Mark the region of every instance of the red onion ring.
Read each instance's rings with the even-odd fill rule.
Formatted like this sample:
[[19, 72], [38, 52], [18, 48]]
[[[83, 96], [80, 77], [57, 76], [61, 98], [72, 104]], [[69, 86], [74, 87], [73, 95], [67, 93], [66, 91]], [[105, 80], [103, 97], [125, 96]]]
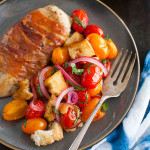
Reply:
[[48, 99], [50, 98], [50, 96], [44, 84], [43, 77], [44, 79], [44, 74], [49, 70], [50, 66], [46, 66], [48, 67], [43, 68], [40, 73], [39, 78], [39, 82], [40, 88], [44, 96]]
[[67, 129], [72, 129], [77, 127], [82, 121], [79, 119], [75, 125], [74, 125], [70, 128], [64, 128]]
[[30, 82], [31, 84], [31, 88], [33, 95], [32, 100], [37, 100], [37, 94], [34, 87], [33, 82], [33, 77]]
[[97, 95], [95, 96], [90, 97], [92, 98], [101, 98], [101, 96]]
[[78, 98], [78, 94], [74, 91], [70, 91], [68, 94], [68, 97], [66, 102], [72, 104], [70, 105], [75, 105], [77, 102]]
[[[60, 103], [65, 95], [69, 92], [74, 90], [74, 87], [70, 87], [68, 88], [61, 92], [61, 93], [56, 100], [55, 105], [55, 109], [58, 110], [59, 108]], [[55, 117], [57, 122], [59, 123], [60, 122], [60, 118], [55, 112]]]
[[104, 73], [104, 75], [107, 75], [108, 73], [107, 69], [105, 67], [101, 62], [94, 58], [90, 57], [82, 56], [84, 57], [80, 57], [70, 61], [68, 64], [70, 67], [71, 65], [71, 63], [75, 63], [83, 61], [89, 62], [94, 64], [100, 67]]
[[61, 69], [62, 74], [70, 81], [76, 85], [80, 87], [82, 87], [82, 86], [72, 79], [68, 74], [62, 67], [57, 64], [54, 65], [57, 67], [60, 71]]

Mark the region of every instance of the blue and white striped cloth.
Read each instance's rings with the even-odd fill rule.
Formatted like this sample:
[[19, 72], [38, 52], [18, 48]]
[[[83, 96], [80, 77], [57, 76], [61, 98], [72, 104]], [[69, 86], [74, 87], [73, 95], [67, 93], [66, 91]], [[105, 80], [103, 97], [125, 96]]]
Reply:
[[129, 112], [120, 125], [109, 135], [104, 139], [92, 147], [87, 150], [150, 150], [150, 102], [149, 104], [150, 96], [150, 51], [149, 51], [145, 59], [144, 67], [142, 72], [141, 75], [140, 82], [137, 94], [134, 102]]

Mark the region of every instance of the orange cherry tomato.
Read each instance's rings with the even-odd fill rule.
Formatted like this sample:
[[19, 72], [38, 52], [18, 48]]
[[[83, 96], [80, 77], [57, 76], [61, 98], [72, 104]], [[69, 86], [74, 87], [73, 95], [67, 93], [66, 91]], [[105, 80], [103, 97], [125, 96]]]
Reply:
[[109, 53], [107, 57], [108, 59], [112, 59], [116, 57], [118, 52], [117, 48], [113, 41], [109, 39], [106, 39], [107, 45], [108, 45]]
[[102, 89], [102, 83], [103, 83], [101, 79], [101, 83], [100, 81], [96, 87], [92, 89], [88, 89], [88, 94], [89, 92], [90, 96], [95, 96], [99, 94], [100, 94], [100, 93]]
[[[82, 119], [81, 117], [82, 121], [86, 122], [93, 111], [96, 106], [100, 100], [100, 98], [95, 98], [91, 99], [91, 101], [87, 104], [86, 108], [85, 106], [82, 112]], [[95, 121], [101, 118], [105, 115], [105, 113], [100, 111], [99, 109], [95, 116], [93, 120], [94, 121]]]
[[106, 42], [100, 35], [96, 33], [91, 33], [93, 34], [89, 34], [86, 39], [89, 41], [93, 48], [95, 52], [96, 56], [97, 56], [101, 59], [104, 59], [108, 57], [109, 52], [108, 47]]
[[56, 64], [56, 63], [60, 65], [64, 64], [69, 58], [69, 53], [67, 48], [57, 47], [59, 48], [56, 48], [53, 50], [52, 57], [51, 59], [54, 64]]
[[31, 118], [33, 119], [28, 119], [27, 121], [22, 123], [22, 129], [25, 133], [30, 134], [34, 134], [35, 131], [40, 130], [45, 130], [47, 126], [47, 123], [45, 119], [41, 118]]

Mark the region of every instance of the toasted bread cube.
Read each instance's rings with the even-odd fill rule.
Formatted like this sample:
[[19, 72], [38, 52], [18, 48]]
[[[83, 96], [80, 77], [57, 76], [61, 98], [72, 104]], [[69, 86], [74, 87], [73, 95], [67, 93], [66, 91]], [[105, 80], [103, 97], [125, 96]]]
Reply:
[[88, 41], [89, 40], [84, 39], [86, 40], [80, 41], [82, 42], [76, 43], [74, 44], [69, 46], [68, 48], [70, 57], [72, 58], [70, 59], [74, 59], [79, 57], [86, 56], [91, 57], [95, 55], [95, 53], [91, 45]]
[[75, 32], [69, 37], [68, 37], [64, 44], [64, 47], [66, 47], [76, 43], [80, 42], [84, 40], [84, 38], [83, 34], [80, 34], [79, 32]]
[[45, 82], [45, 86], [47, 86], [49, 91], [51, 94], [55, 94], [57, 96], [64, 90], [69, 87], [68, 86], [68, 85], [63, 76], [63, 75], [60, 70], [58, 71], [53, 75], [46, 80]]
[[32, 98], [33, 96], [33, 95], [30, 91], [30, 86], [29, 81], [27, 78], [26, 80], [20, 81], [19, 84], [19, 88], [13, 96], [13, 98], [17, 99], [21, 99], [28, 100]]
[[52, 144], [54, 141], [53, 134], [53, 130], [48, 130], [46, 131], [42, 130], [38, 130], [36, 131], [35, 132], [35, 133], [31, 135], [31, 139], [34, 141], [37, 146], [43, 145], [44, 146], [50, 144]]
[[50, 127], [51, 130], [53, 130], [53, 137], [55, 141], [59, 141], [59, 140], [63, 139], [63, 129], [61, 125], [62, 124], [60, 124], [55, 121], [55, 123], [54, 121]]
[[55, 102], [57, 98], [54, 94], [52, 94], [48, 101], [47, 106], [45, 111], [44, 118], [49, 122], [56, 120], [55, 119], [55, 118], [54, 114], [52, 110], [52, 106], [55, 106]]

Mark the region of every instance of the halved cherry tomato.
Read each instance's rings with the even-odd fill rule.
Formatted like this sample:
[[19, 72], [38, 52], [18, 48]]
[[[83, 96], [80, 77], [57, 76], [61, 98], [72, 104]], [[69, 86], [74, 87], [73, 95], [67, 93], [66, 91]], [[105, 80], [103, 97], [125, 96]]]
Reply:
[[43, 101], [39, 100], [37, 100], [34, 102], [34, 106], [33, 106], [29, 104], [25, 113], [25, 117], [28, 119], [33, 118], [40, 118], [44, 115], [45, 111], [45, 103], [44, 105]]
[[52, 58], [51, 59], [53, 63], [53, 64], [57, 64], [61, 65], [65, 63], [69, 58], [69, 52], [67, 48], [58, 47], [54, 49], [52, 53]]
[[92, 65], [92, 66], [87, 67], [84, 71], [81, 78], [81, 83], [83, 86], [84, 87], [88, 88], [86, 89], [91, 89], [96, 87], [101, 80], [102, 78], [102, 72], [101, 68], [96, 65]]
[[111, 39], [107, 39], [106, 37], [106, 42], [108, 46], [109, 52], [108, 56], [107, 57], [108, 59], [112, 59], [116, 57], [118, 52], [117, 48], [113, 41]]
[[[100, 100], [99, 98], [93, 98], [95, 99], [91, 99], [91, 100], [85, 108], [83, 109], [82, 114], [82, 121], [86, 122], [93, 111], [97, 105]], [[105, 115], [105, 113], [100, 111], [99, 109], [93, 120], [94, 121], [95, 121], [101, 118]]]
[[[108, 72], [108, 74], [109, 74], [111, 67], [111, 62], [109, 61], [104, 64], [104, 65]], [[105, 76], [103, 72], [103, 77], [104, 77], [108, 76], [106, 74]]]
[[90, 96], [95, 96], [99, 94], [100, 94], [100, 93], [102, 89], [102, 85], [103, 83], [101, 79], [101, 83], [100, 81], [96, 87], [92, 89], [88, 89], [88, 94], [89, 92]]
[[73, 20], [72, 28], [76, 31], [80, 32], [81, 34], [85, 29], [88, 24], [89, 20], [89, 19], [87, 15], [84, 10], [80, 9], [76, 10], [74, 10], [71, 16]]
[[[66, 68], [65, 69], [65, 70], [72, 79], [78, 83], [80, 83], [81, 77], [81, 75], [73, 74], [72, 73], [72, 67], [68, 67]], [[79, 69], [81, 69], [80, 65], [81, 66], [80, 64], [76, 64], [76, 68]]]
[[46, 120], [45, 120], [42, 118], [31, 118], [33, 119], [28, 119], [28, 120], [22, 123], [22, 129], [25, 133], [30, 134], [34, 134], [35, 131], [40, 130], [45, 130], [47, 126], [47, 124]]
[[84, 33], [85, 37], [86, 36], [92, 33], [96, 33], [100, 35], [102, 37], [104, 37], [104, 32], [99, 26], [95, 25], [88, 25], [85, 30]]
[[60, 116], [60, 120], [61, 124], [63, 127], [64, 128], [71, 128], [74, 124], [76, 120], [77, 116], [77, 114], [75, 110], [76, 109], [73, 109], [69, 107], [68, 112]]
[[76, 105], [79, 107], [81, 108], [79, 109], [82, 109], [87, 106], [87, 105], [91, 98], [90, 99], [90, 95], [87, 90], [83, 91], [77, 91], [78, 96], [78, 100]]
[[108, 57], [109, 52], [108, 47], [106, 42], [100, 35], [96, 33], [91, 33], [93, 34], [89, 34], [86, 39], [89, 41], [93, 48], [95, 52], [96, 56], [97, 56], [101, 59], [104, 59]]

